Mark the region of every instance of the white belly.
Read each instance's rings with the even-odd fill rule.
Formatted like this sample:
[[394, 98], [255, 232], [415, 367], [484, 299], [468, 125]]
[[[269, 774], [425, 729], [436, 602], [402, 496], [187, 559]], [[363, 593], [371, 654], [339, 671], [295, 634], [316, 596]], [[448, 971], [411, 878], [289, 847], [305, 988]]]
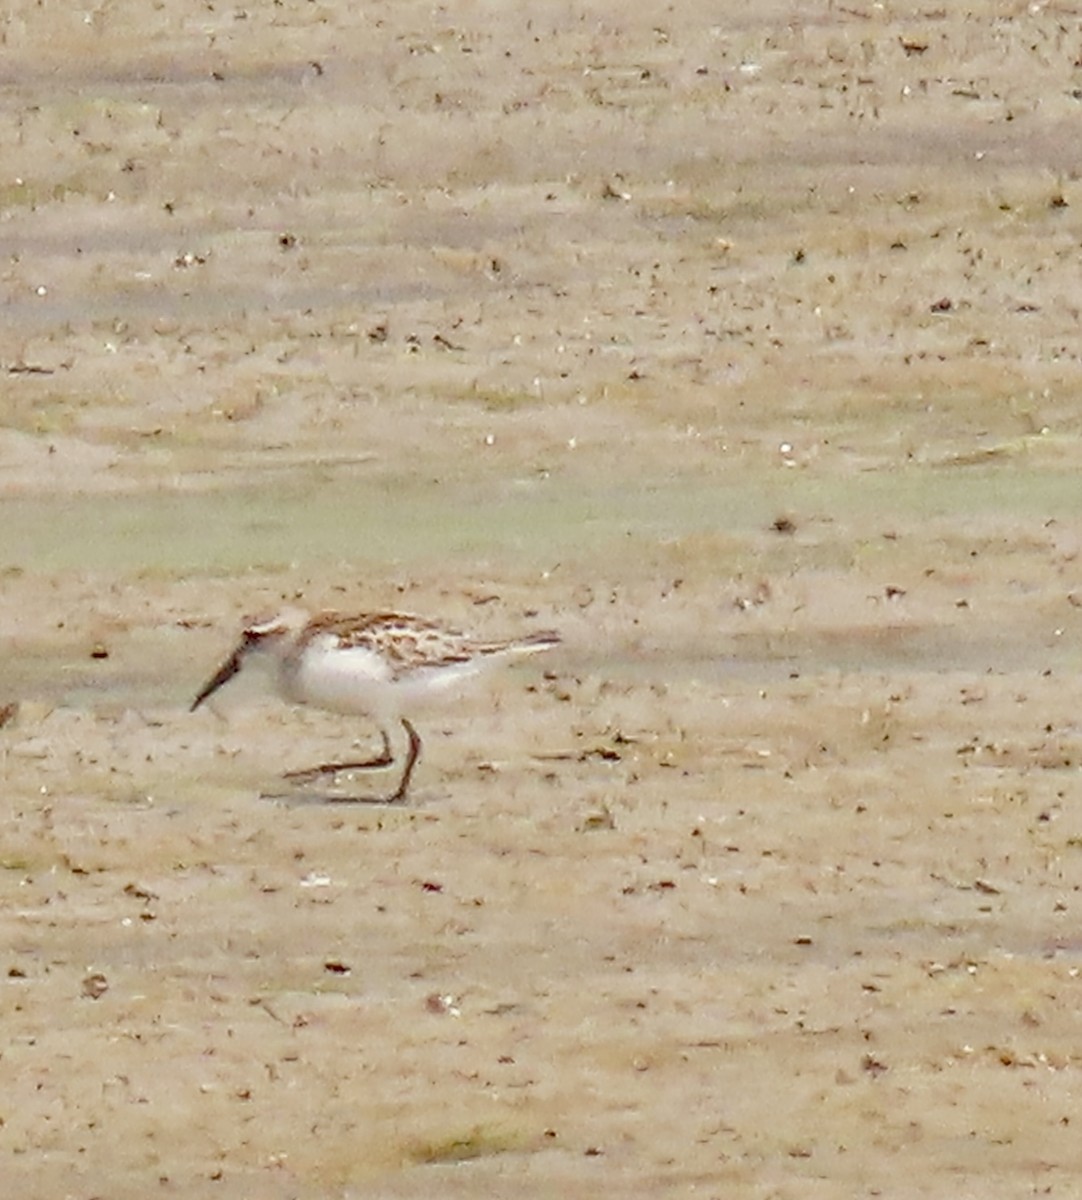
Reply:
[[291, 702], [308, 704], [334, 712], [382, 717], [393, 716], [404, 707], [453, 689], [482, 669], [483, 660], [413, 670], [395, 679], [387, 662], [367, 648], [324, 648], [311, 642], [301, 658], [283, 663], [280, 677], [282, 694]]

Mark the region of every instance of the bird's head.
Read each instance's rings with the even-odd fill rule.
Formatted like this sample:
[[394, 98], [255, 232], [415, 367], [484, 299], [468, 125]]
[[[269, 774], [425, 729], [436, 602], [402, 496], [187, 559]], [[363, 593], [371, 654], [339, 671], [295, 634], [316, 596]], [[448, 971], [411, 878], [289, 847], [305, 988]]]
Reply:
[[307, 623], [309, 615], [302, 610], [287, 608], [273, 616], [256, 618], [247, 623], [233, 652], [199, 691], [189, 709], [193, 712], [216, 691], [235, 676], [248, 661], [268, 655], [279, 661], [285, 655]]

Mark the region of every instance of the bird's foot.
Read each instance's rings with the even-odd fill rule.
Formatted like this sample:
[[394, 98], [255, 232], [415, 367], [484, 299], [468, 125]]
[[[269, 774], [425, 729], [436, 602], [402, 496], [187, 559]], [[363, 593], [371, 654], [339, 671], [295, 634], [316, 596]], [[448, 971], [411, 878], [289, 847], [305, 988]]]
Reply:
[[320, 764], [314, 767], [284, 773], [284, 779], [301, 784], [352, 771], [386, 768], [394, 763], [393, 756], [388, 754], [367, 760], [349, 762]]
[[291, 807], [314, 806], [343, 806], [347, 805], [366, 806], [395, 806], [403, 802], [404, 798], [396, 793], [390, 796], [370, 795], [345, 795], [333, 792], [320, 792], [308, 790], [299, 790], [290, 792], [261, 792], [261, 799], [271, 801]]

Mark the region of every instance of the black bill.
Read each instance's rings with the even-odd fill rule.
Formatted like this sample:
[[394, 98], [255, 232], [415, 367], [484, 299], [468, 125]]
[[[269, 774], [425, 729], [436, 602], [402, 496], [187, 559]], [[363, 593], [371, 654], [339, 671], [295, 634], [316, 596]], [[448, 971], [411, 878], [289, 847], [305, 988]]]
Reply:
[[241, 653], [239, 648], [220, 668], [208, 682], [201, 689], [190, 706], [190, 712], [194, 712], [211, 694], [228, 681], [240, 670], [241, 662]]

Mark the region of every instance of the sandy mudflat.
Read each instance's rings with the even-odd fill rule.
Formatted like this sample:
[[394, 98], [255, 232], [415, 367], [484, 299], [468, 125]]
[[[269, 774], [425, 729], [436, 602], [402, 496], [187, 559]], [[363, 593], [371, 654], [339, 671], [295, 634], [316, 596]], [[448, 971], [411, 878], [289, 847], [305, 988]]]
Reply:
[[[1066, 4], [681, 4], [657, 10], [613, 3], [115, 4], [66, 11], [18, 2], [0, 19], [0, 634], [0, 947], [0, 1191], [29, 1199], [702, 1196], [719, 1200], [1076, 1196], [1082, 1165], [1082, 894], [1082, 418], [1079, 406], [1082, 72], [1077, 14]], [[416, 719], [426, 745], [411, 804], [397, 809], [269, 802], [283, 772], [376, 745], [369, 725], [290, 709], [240, 684], [211, 711], [186, 712], [195, 690], [230, 648], [241, 618], [286, 602], [345, 610], [397, 606], [497, 636], [556, 626], [566, 645]]]

